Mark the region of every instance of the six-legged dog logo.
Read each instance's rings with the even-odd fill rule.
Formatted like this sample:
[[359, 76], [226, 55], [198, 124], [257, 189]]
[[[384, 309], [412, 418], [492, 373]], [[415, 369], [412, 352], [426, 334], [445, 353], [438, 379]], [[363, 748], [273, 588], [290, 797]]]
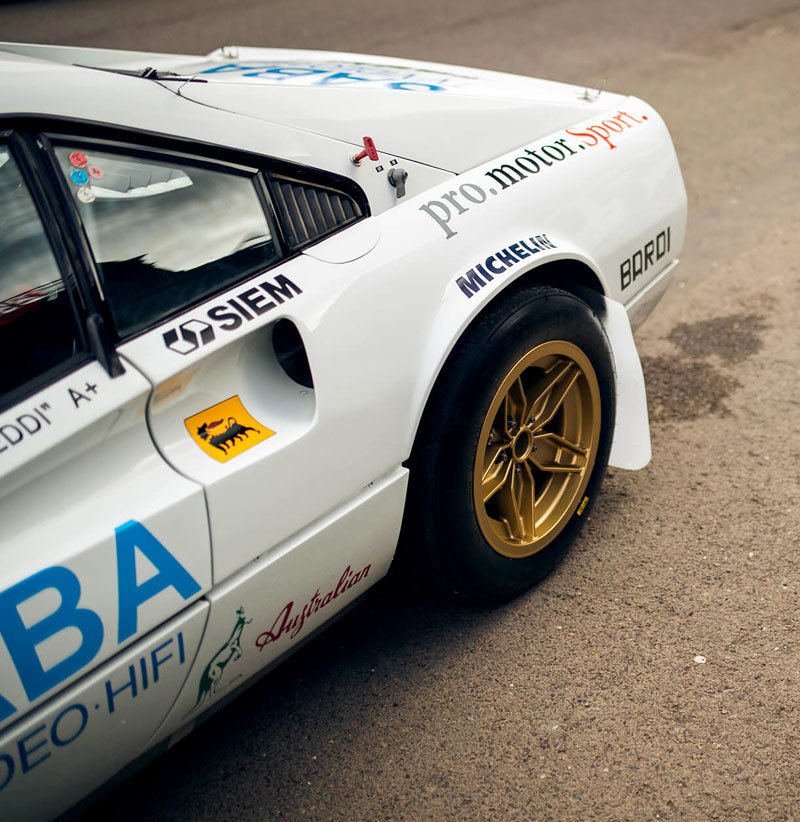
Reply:
[[217, 434], [211, 434], [212, 430], [221, 426], [224, 422], [223, 420], [213, 421], [209, 423], [204, 422], [197, 429], [197, 434], [200, 438], [227, 454], [229, 448], [238, 441], [246, 438], [249, 432], [262, 433], [257, 429], [251, 427], [239, 424], [234, 417], [229, 417], [227, 423], [225, 430]]
[[220, 462], [225, 462], [236, 457], [274, 435], [275, 432], [256, 419], [247, 411], [237, 394], [215, 405], [191, 416], [184, 421], [187, 430], [195, 443], [209, 456]]

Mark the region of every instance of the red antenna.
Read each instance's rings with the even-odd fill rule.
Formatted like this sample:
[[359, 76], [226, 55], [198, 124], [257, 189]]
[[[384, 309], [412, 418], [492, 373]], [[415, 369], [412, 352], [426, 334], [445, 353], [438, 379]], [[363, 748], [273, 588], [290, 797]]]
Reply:
[[364, 135], [363, 140], [364, 149], [358, 153], [352, 155], [351, 160], [355, 165], [359, 165], [364, 158], [368, 158], [373, 161], [377, 161], [379, 158], [375, 144], [372, 138]]

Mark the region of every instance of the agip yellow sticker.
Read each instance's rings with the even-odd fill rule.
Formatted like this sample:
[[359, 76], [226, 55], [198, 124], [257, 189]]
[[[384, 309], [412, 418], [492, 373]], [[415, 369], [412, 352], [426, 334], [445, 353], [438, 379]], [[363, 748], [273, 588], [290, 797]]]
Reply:
[[223, 463], [238, 456], [245, 451], [277, 433], [259, 422], [247, 412], [239, 397], [235, 395], [186, 419], [185, 425], [192, 438], [206, 454]]

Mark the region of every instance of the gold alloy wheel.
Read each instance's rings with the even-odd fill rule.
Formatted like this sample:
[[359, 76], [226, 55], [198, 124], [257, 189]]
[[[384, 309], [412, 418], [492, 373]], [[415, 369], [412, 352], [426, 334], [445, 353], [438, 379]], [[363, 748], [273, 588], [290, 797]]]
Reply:
[[482, 534], [496, 552], [511, 558], [524, 558], [539, 552], [558, 535], [580, 504], [594, 465], [601, 429], [601, 402], [599, 385], [593, 366], [579, 347], [567, 341], [551, 341], [536, 346], [517, 362], [506, 376], [491, 402], [479, 436], [473, 480], [475, 512]]

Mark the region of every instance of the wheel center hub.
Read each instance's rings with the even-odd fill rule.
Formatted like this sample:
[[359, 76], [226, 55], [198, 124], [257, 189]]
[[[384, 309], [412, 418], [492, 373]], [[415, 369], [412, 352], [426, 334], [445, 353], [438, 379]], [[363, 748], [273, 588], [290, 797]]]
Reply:
[[518, 463], [524, 462], [530, 456], [533, 446], [533, 438], [529, 430], [523, 428], [515, 436], [512, 442], [511, 452], [514, 460]]

